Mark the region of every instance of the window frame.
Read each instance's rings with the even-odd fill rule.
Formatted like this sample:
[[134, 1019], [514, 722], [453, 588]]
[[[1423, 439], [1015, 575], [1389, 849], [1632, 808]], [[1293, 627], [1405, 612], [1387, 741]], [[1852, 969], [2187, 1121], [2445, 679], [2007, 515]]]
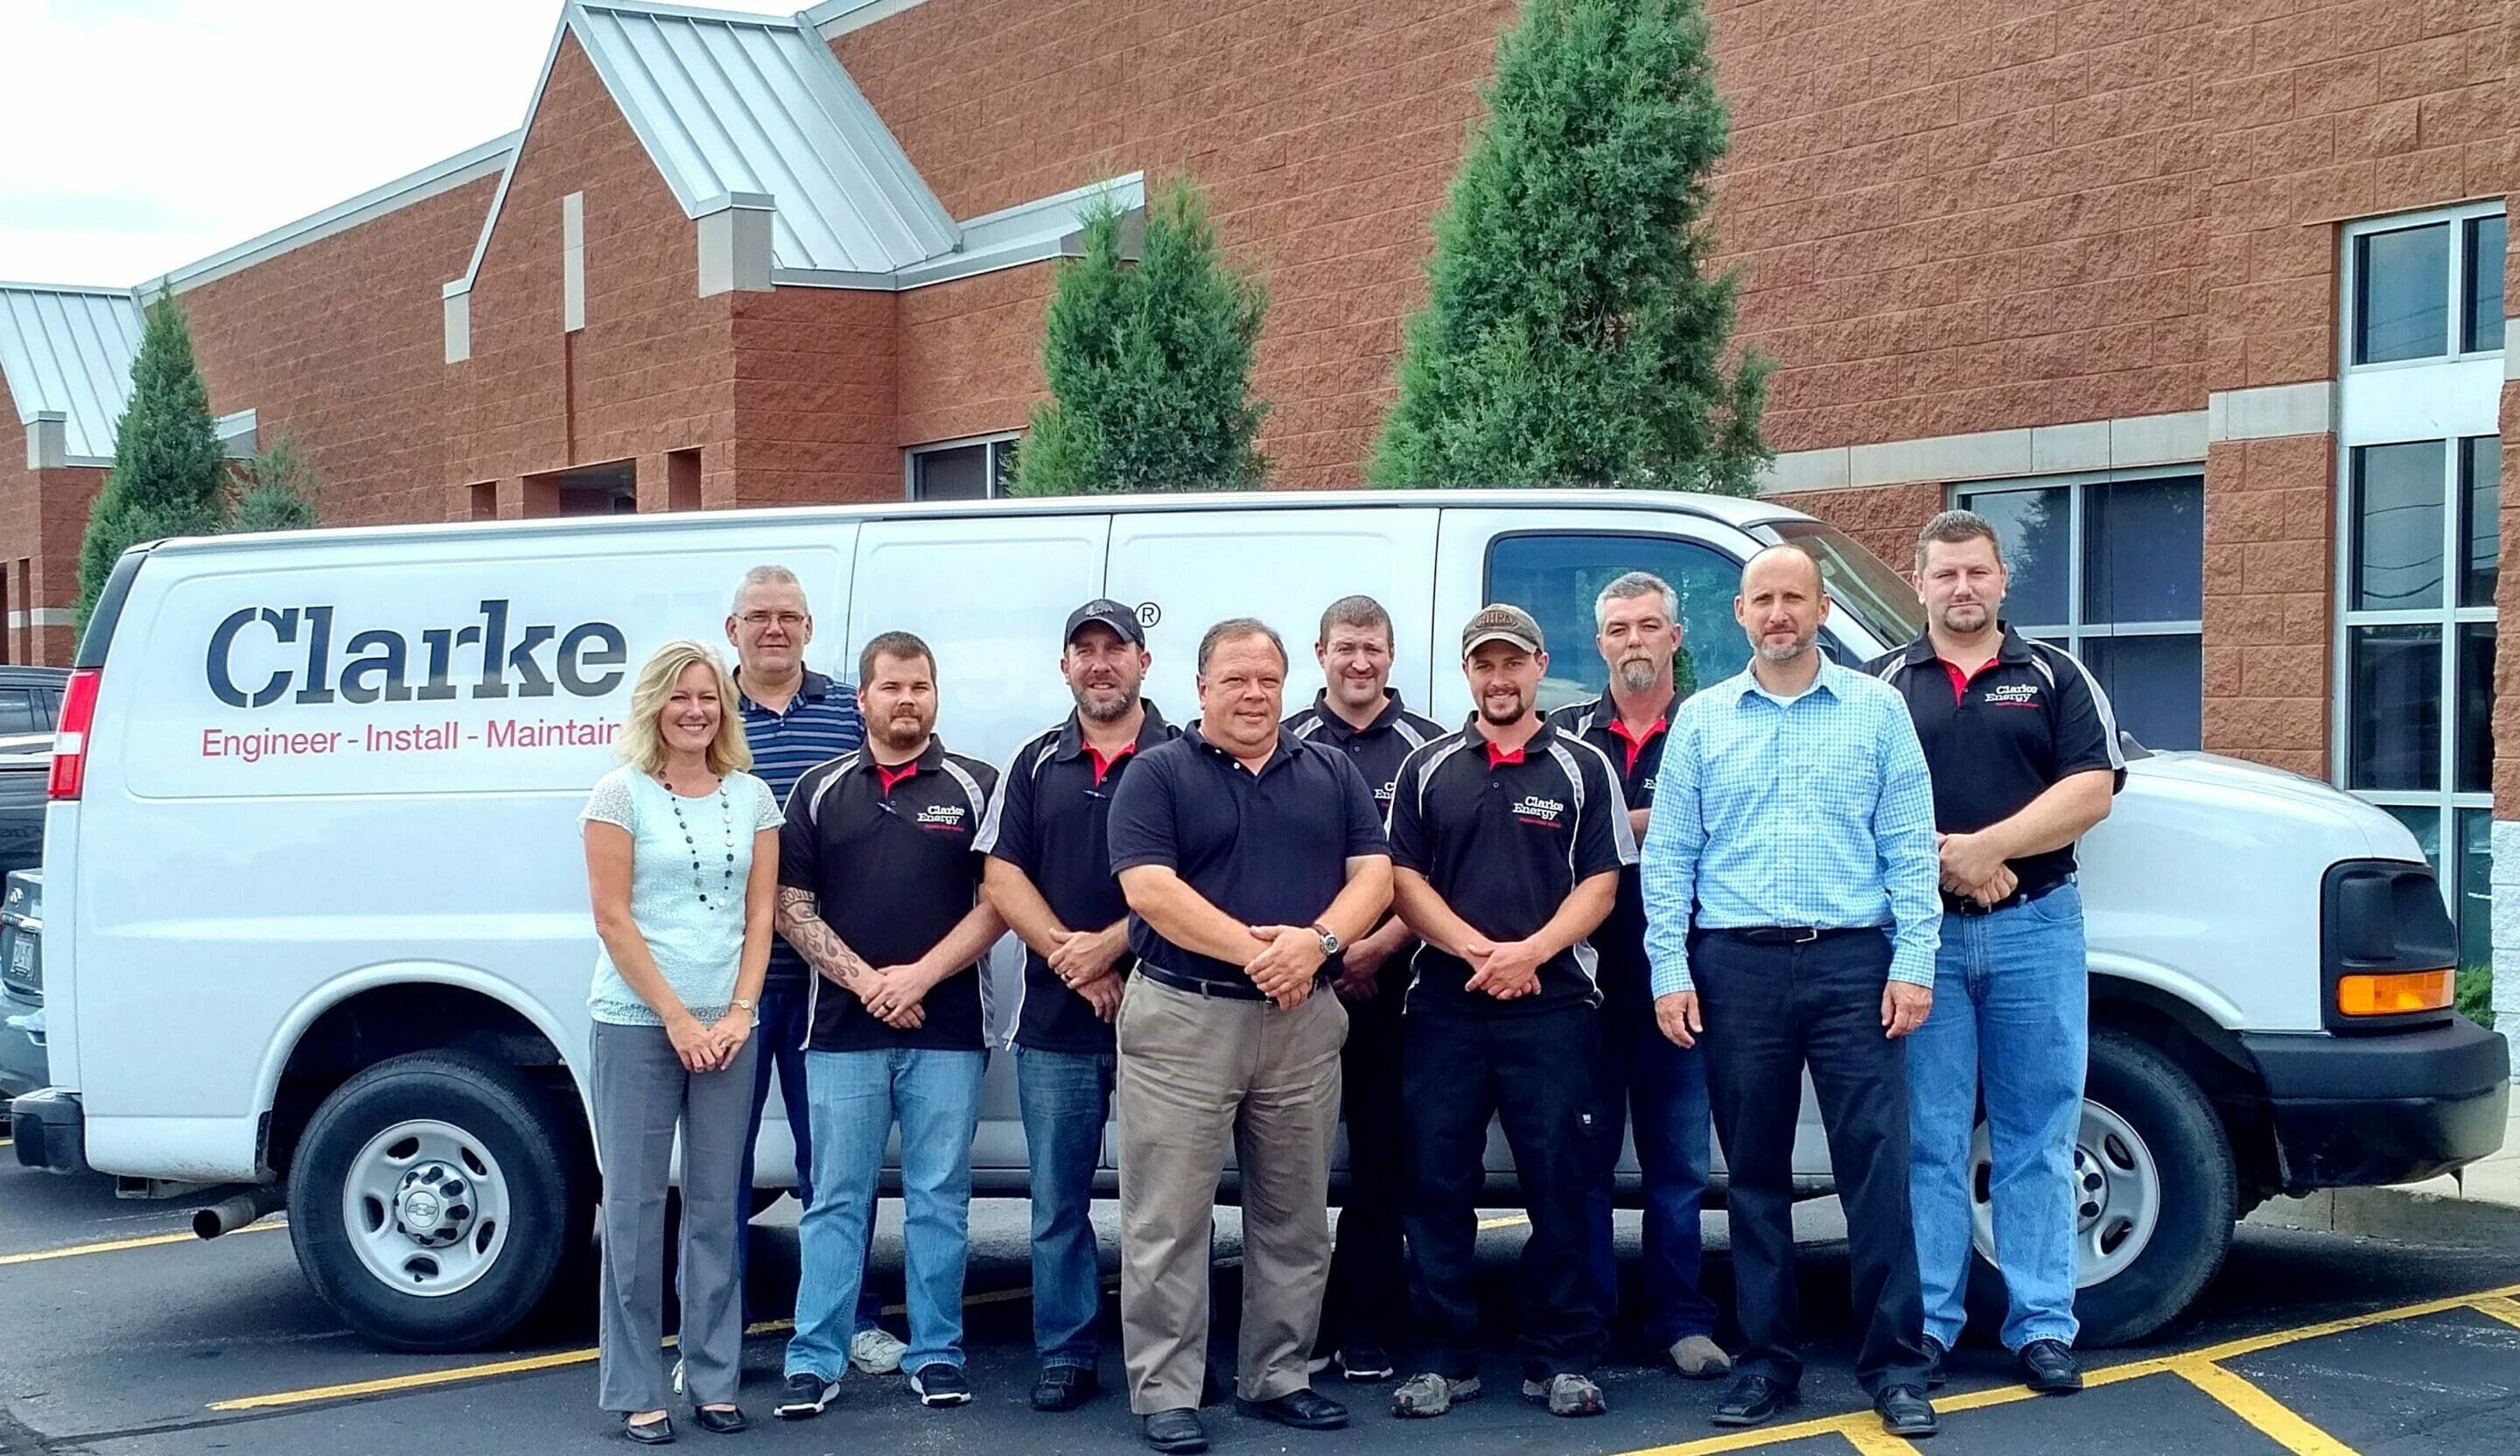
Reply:
[[[2189, 465], [2175, 464], [1953, 482], [1946, 490], [1947, 506], [1971, 510], [1970, 498], [1983, 494], [2060, 488], [2066, 489], [2067, 540], [2066, 623], [2028, 622], [2005, 617], [2007, 623], [2024, 636], [2059, 643], [2080, 660], [2086, 640], [2097, 638], [2176, 637], [2196, 639], [2199, 649], [2197, 700], [2202, 720], [2204, 618], [2088, 623], [2085, 590], [2086, 500], [2092, 488], [2195, 479], [2201, 508], [2204, 497], [2205, 463], [2201, 460]], [[2202, 557], [2198, 564], [2201, 595]]]
[[998, 447], [1019, 442], [1024, 432], [1018, 429], [925, 442], [903, 448], [903, 500], [924, 504], [925, 498], [919, 494], [919, 457], [931, 454], [982, 445], [990, 447], [987, 462], [987, 493], [980, 499], [1004, 499], [1007, 494], [998, 488], [997, 465]]
[[[2491, 912], [2461, 904], [2468, 858], [2460, 822], [2471, 811], [2493, 812], [2492, 791], [2459, 791], [2459, 727], [2463, 716], [2462, 635], [2470, 624], [2494, 626], [2499, 652], [2498, 608], [2462, 605], [2467, 566], [2466, 439], [2497, 438], [2506, 347], [2468, 349], [2465, 306], [2474, 221], [2507, 213], [2499, 199], [2357, 220], [2340, 231], [2333, 477], [2329, 780], [2336, 788], [2387, 810], [2427, 810], [2433, 815], [2436, 880], [2464, 945], [2471, 915]], [[2354, 610], [2360, 500], [2354, 454], [2362, 447], [2442, 441], [2442, 594], [2431, 609]], [[2439, 771], [2429, 789], [2359, 789], [2351, 783], [2356, 700], [2353, 650], [2356, 629], [2380, 626], [2433, 627], [2440, 634]], [[2355, 363], [2363, 237], [2435, 224], [2448, 224], [2446, 353], [2372, 364]], [[2477, 388], [2490, 374], [2493, 398], [2455, 399], [2460, 387]], [[2377, 404], [2356, 397], [2358, 381], [2375, 388]], [[2426, 413], [2416, 414], [2406, 401], [2427, 400]]]

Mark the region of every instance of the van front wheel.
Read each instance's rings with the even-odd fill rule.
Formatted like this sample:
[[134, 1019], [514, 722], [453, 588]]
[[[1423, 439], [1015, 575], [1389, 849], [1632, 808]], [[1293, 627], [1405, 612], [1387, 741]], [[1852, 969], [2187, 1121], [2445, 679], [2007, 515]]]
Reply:
[[594, 1188], [577, 1135], [541, 1089], [514, 1069], [470, 1055], [429, 1052], [397, 1057], [360, 1072], [324, 1100], [299, 1140], [290, 1178], [290, 1228], [300, 1267], [318, 1292], [358, 1333], [390, 1348], [422, 1351], [459, 1350], [491, 1344], [517, 1327], [552, 1291], [572, 1248], [590, 1238]]
[[[2095, 1347], [2132, 1342], [2152, 1333], [2183, 1313], [2219, 1269], [2231, 1243], [2238, 1208], [2234, 1156], [2214, 1110], [2192, 1078], [2163, 1054], [2119, 1031], [2101, 1028], [2091, 1035], [2086, 1096], [2074, 1159], [2078, 1257], [2078, 1345]], [[1988, 1333], [2000, 1329], [2005, 1314], [2005, 1291], [1994, 1258], [1990, 1147], [1982, 1124], [1973, 1143], [1970, 1175], [1973, 1222], [1967, 1303], [1973, 1320]]]

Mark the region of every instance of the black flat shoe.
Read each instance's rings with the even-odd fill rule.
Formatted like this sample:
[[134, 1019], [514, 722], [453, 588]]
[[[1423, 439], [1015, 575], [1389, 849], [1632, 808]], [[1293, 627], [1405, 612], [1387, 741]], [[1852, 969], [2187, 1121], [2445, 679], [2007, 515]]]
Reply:
[[652, 1445], [659, 1445], [674, 1442], [675, 1435], [669, 1416], [646, 1424], [632, 1424], [625, 1415], [622, 1428], [623, 1433], [632, 1442]]
[[1798, 1402], [1798, 1388], [1784, 1386], [1765, 1375], [1743, 1375], [1725, 1392], [1711, 1418], [1713, 1425], [1732, 1427], [1746, 1427], [1760, 1424], [1774, 1417], [1778, 1412]]
[[1307, 1388], [1294, 1390], [1269, 1400], [1257, 1401], [1236, 1398], [1236, 1408], [1238, 1414], [1272, 1422], [1295, 1429], [1314, 1431], [1339, 1429], [1348, 1425], [1349, 1413], [1344, 1406]]
[[1167, 1456], [1184, 1456], [1208, 1449], [1208, 1438], [1196, 1410], [1189, 1408], [1177, 1408], [1153, 1413], [1143, 1418], [1143, 1435], [1146, 1443], [1154, 1450]]
[[746, 1429], [746, 1417], [741, 1409], [733, 1407], [723, 1408], [698, 1407], [694, 1413], [695, 1423], [703, 1431], [719, 1434], [730, 1434], [740, 1433]]
[[2018, 1361], [2025, 1382], [2032, 1390], [2045, 1394], [2069, 1394], [2083, 1389], [2084, 1380], [2073, 1352], [2063, 1342], [2051, 1339], [2032, 1341], [2019, 1351]]
[[1071, 1365], [1059, 1365], [1043, 1368], [1031, 1392], [1031, 1406], [1037, 1411], [1058, 1413], [1075, 1410], [1099, 1395], [1099, 1376], [1095, 1370]]
[[1885, 1388], [1875, 1396], [1874, 1407], [1885, 1432], [1891, 1435], [1912, 1438], [1930, 1437], [1939, 1432], [1937, 1415], [1922, 1391], [1912, 1386], [1898, 1385]]
[[1945, 1345], [1932, 1335], [1922, 1336], [1921, 1344], [1928, 1358], [1923, 1376], [1925, 1387], [1928, 1390], [1943, 1388], [1947, 1382], [1945, 1362], [1948, 1351]]

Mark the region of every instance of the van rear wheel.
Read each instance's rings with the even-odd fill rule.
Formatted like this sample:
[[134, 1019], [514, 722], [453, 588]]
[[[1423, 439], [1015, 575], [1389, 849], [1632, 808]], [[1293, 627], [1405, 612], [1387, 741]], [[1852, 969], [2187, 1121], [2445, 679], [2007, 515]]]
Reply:
[[290, 1178], [290, 1227], [300, 1267], [318, 1292], [358, 1333], [387, 1347], [420, 1351], [465, 1350], [496, 1342], [528, 1317], [560, 1284], [571, 1251], [591, 1240], [595, 1184], [581, 1135], [542, 1088], [513, 1069], [464, 1054], [435, 1052], [397, 1057], [360, 1072], [323, 1100], [298, 1144]]
[[[2120, 1031], [2096, 1028], [2091, 1035], [2086, 1097], [2074, 1160], [2078, 1251], [2077, 1344], [2093, 1348], [2139, 1341], [2182, 1314], [2220, 1269], [2233, 1237], [2238, 1198], [2235, 1160], [2215, 1110], [2191, 1077], [2168, 1057]], [[1989, 1334], [2001, 1330], [2007, 1302], [2002, 1277], [1994, 1263], [1989, 1150], [1983, 1124], [1973, 1142], [1970, 1173], [1973, 1224], [1966, 1300], [1973, 1322]]]

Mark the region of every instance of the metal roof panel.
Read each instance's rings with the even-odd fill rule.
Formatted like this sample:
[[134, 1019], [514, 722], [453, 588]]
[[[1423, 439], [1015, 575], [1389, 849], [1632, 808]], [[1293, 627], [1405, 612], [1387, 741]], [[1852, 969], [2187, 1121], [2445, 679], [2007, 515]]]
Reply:
[[66, 450], [72, 458], [111, 458], [115, 429], [128, 397], [130, 372], [144, 327], [137, 303], [130, 290], [72, 289], [37, 285], [0, 284], [0, 369], [21, 423], [31, 424], [38, 412], [57, 411], [66, 416]]

